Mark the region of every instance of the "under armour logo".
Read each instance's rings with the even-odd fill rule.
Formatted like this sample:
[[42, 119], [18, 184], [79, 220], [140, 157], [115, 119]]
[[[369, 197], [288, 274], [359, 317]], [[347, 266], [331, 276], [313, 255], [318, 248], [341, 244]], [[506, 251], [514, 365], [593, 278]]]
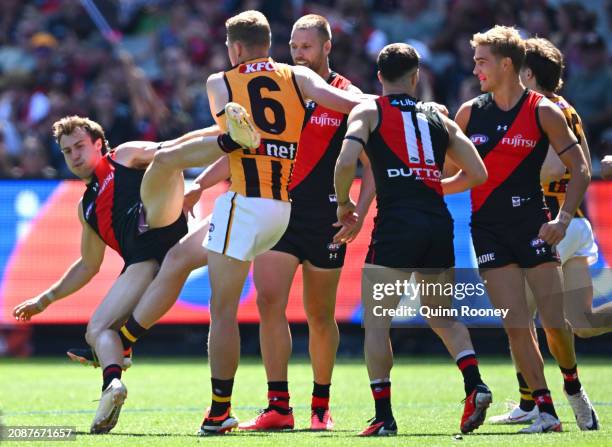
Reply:
[[338, 255], [338, 253], [329, 253], [329, 258], [330, 260], [337, 259]]
[[497, 127], [497, 131], [507, 131], [508, 129], [508, 125], [498, 125]]
[[541, 247], [543, 248], [539, 248], [536, 250], [536, 254], [538, 255], [545, 254], [547, 252], [546, 247]]

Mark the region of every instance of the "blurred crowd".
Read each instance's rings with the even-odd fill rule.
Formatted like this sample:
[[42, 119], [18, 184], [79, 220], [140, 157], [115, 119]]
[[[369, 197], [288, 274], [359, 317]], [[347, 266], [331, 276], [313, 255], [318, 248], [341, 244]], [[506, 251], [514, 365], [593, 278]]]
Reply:
[[112, 147], [128, 140], [164, 140], [213, 123], [203, 82], [209, 74], [229, 67], [225, 42], [224, 20], [240, 10], [259, 9], [269, 18], [273, 32], [272, 56], [280, 62], [290, 62], [288, 43], [293, 20], [310, 11], [328, 17], [333, 30], [332, 68], [350, 79], [365, 92], [380, 93], [374, 62], [379, 51], [386, 43], [407, 42], [416, 47], [422, 57], [421, 98], [445, 103], [452, 112], [464, 101], [479, 94], [479, 85], [472, 73], [473, 53], [469, 43], [472, 34], [498, 24], [517, 26], [524, 36], [546, 36], [562, 50], [566, 59], [565, 84], [561, 92], [576, 108], [584, 120], [594, 161], [612, 152], [612, 72], [609, 65], [612, 46], [612, 0], [555, 1], [551, 0], [225, 0], [1, 0], [0, 5], [0, 178], [70, 178], [60, 151], [50, 132], [52, 122], [67, 114], [86, 115], [102, 124]]

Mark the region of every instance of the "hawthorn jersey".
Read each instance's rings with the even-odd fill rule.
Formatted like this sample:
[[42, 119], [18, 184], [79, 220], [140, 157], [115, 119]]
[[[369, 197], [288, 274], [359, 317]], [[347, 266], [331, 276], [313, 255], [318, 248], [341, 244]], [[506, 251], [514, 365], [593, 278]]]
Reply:
[[[552, 216], [556, 216], [565, 198], [566, 189], [571, 177], [570, 173], [567, 171], [559, 181], [553, 181], [542, 185], [546, 203], [551, 212]], [[579, 144], [581, 144], [585, 141], [585, 137], [581, 121], [576, 111], [563, 97], [554, 95], [548, 98], [560, 108], [564, 115], [568, 125], [575, 135]], [[586, 210], [585, 203], [582, 202], [574, 217], [586, 217]]]
[[[247, 197], [258, 197], [289, 201], [288, 187], [297, 153], [299, 141], [305, 114], [305, 106], [293, 73], [289, 65], [274, 62], [271, 58], [259, 58], [240, 64], [225, 72], [224, 77], [230, 101], [237, 102], [247, 110], [262, 138], [260, 146], [255, 149], [240, 149], [230, 153], [231, 185], [230, 190]], [[226, 130], [224, 121], [221, 126]]]
[[441, 185], [442, 171], [449, 140], [448, 132], [437, 111], [420, 103], [415, 99], [405, 94], [379, 97], [376, 101], [379, 117], [377, 126], [371, 134], [365, 150], [370, 160], [376, 187], [378, 208], [381, 213], [388, 209], [409, 208], [437, 214], [449, 215], [444, 199]]
[[540, 181], [540, 173], [548, 148], [549, 143], [539, 124], [537, 108], [543, 96], [535, 92], [526, 89], [516, 105], [510, 111], [504, 111], [498, 108], [490, 93], [479, 96], [473, 101], [466, 134], [474, 144], [483, 160], [488, 172], [488, 180], [483, 184], [475, 187], [471, 190], [472, 210], [472, 222], [496, 223], [514, 222], [532, 218], [537, 213], [547, 212]]
[[[343, 138], [346, 132], [347, 115], [328, 109], [309, 100], [306, 106], [306, 115], [299, 143], [300, 150], [297, 157], [289, 186], [290, 195], [293, 207], [309, 206], [324, 210], [329, 209], [335, 219], [336, 211], [336, 202], [334, 184], [333, 184], [335, 164], [340, 152]], [[328, 82], [331, 86], [345, 90], [349, 87], [351, 81], [332, 71]]]
[[187, 232], [186, 219], [182, 213], [174, 223], [166, 227], [148, 230], [144, 209], [140, 195], [140, 188], [145, 170], [130, 168], [117, 163], [114, 159], [114, 152], [110, 152], [101, 159], [95, 167], [92, 179], [87, 185], [82, 202], [83, 214], [86, 222], [100, 237], [104, 243], [119, 253], [127, 265], [155, 258], [160, 264], [167, 251]]

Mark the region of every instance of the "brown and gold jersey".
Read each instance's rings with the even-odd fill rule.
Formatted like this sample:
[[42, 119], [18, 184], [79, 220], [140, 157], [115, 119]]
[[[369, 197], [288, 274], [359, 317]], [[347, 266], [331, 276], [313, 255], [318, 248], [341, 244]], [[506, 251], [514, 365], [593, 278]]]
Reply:
[[[567, 171], [559, 181], [553, 181], [542, 185], [544, 191], [546, 203], [553, 217], [557, 215], [562, 204], [565, 198], [566, 190], [571, 177], [570, 173]], [[581, 121], [576, 111], [563, 97], [556, 95], [548, 98], [560, 108], [564, 115], [568, 125], [578, 139], [578, 143], [581, 144], [585, 141], [585, 137]], [[586, 213], [584, 201], [577, 210], [575, 217], [586, 217]]]
[[[305, 117], [305, 105], [290, 66], [275, 62], [270, 58], [259, 58], [242, 63], [225, 72], [224, 78], [229, 94], [229, 100], [240, 104], [247, 109], [262, 137], [260, 146], [256, 149], [238, 150], [229, 154], [231, 174], [231, 190], [247, 197], [258, 197], [289, 201], [288, 187], [298, 148], [298, 144]], [[226, 131], [224, 120], [220, 119], [221, 125]]]

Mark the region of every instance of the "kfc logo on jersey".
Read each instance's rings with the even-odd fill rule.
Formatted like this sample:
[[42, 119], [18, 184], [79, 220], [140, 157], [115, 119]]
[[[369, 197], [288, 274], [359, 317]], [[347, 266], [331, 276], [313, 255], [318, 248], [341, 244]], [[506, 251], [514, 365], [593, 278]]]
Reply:
[[481, 134], [475, 134], [471, 136], [470, 135], [470, 139], [474, 144], [475, 145], [479, 145], [484, 144], [489, 140], [488, 136]]
[[243, 74], [247, 74], [259, 72], [266, 71], [270, 72], [275, 71], [275, 67], [273, 63], [269, 61], [262, 62], [242, 64], [239, 69], [239, 72]]
[[310, 123], [322, 127], [328, 126], [335, 127], [340, 127], [342, 120], [338, 118], [332, 117], [326, 112], [319, 115], [312, 115], [310, 119]]
[[415, 167], [411, 167], [409, 168], [398, 168], [400, 169], [393, 168], [387, 169], [387, 174], [389, 178], [404, 177], [410, 177], [414, 176], [418, 180], [426, 180], [435, 181], [439, 182], [442, 176], [442, 172], [435, 168]]
[[502, 144], [505, 145], [512, 146], [516, 148], [526, 148], [531, 149], [535, 148], [538, 141], [524, 138], [520, 133], [516, 135], [502, 138]]

